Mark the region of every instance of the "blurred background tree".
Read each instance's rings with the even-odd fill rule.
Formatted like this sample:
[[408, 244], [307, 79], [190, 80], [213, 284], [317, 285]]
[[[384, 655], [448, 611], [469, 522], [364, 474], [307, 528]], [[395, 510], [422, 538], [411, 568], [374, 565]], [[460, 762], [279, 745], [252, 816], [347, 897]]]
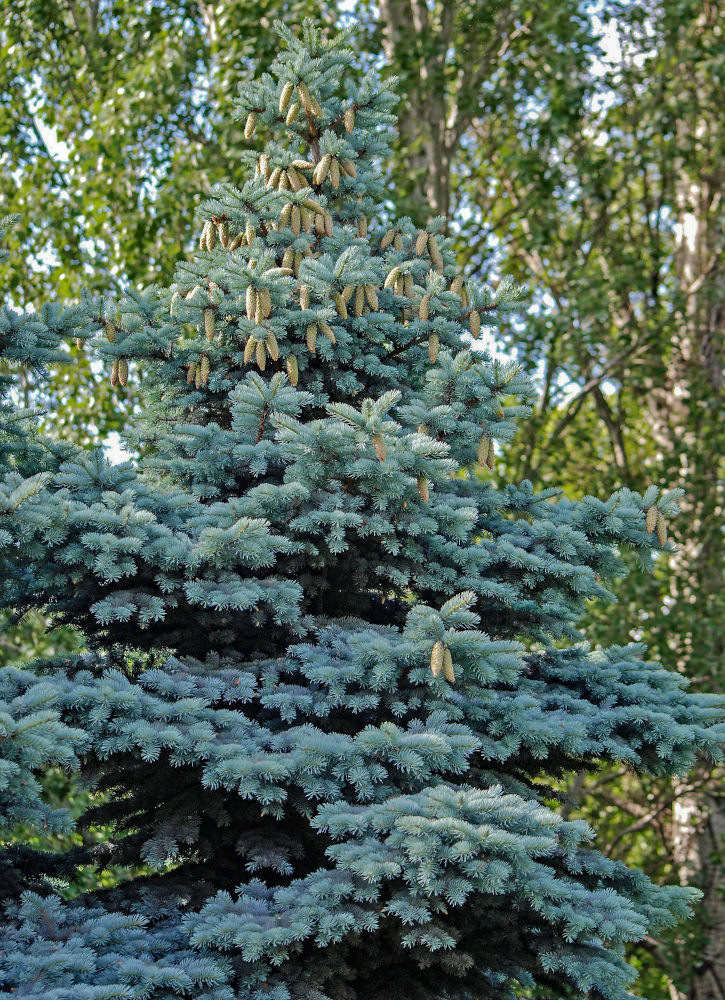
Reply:
[[[224, 110], [239, 81], [270, 61], [276, 42], [270, 26], [276, 16], [294, 26], [311, 13], [331, 31], [351, 18], [360, 22], [359, 62], [401, 79], [400, 135], [391, 162], [384, 164], [392, 202], [418, 222], [445, 212], [466, 268], [494, 281], [509, 273], [532, 289], [528, 310], [512, 319], [501, 336], [541, 382], [536, 418], [503, 457], [509, 472], [543, 486], [564, 479], [572, 496], [656, 484], [685, 487], [689, 497], [674, 531], [680, 553], [648, 577], [635, 564], [619, 588], [620, 614], [591, 606], [589, 627], [604, 644], [621, 634], [622, 623], [658, 657], [706, 689], [725, 690], [723, 482], [725, 478], [723, 256], [725, 248], [723, 193], [725, 69], [722, 4], [705, 0], [622, 2], [447, 0], [350, 0], [342, 3], [149, 0], [146, 4], [93, 0], [0, 0], [0, 200], [21, 216], [2, 275], [10, 303], [74, 297], [83, 285], [102, 292], [168, 278], [175, 260], [191, 248], [194, 210], [216, 180], [233, 177], [242, 137]], [[664, 879], [697, 882], [706, 893], [696, 922], [664, 943], [653, 941], [636, 956], [643, 972], [639, 991], [651, 999], [725, 1000], [725, 810], [721, 774], [698, 773], [686, 784], [640, 783], [624, 772], [574, 776], [567, 790], [573, 812], [605, 818], [608, 851]], [[114, 390], [78, 351], [72, 368], [57, 372], [42, 401], [28, 377], [27, 399], [44, 404], [46, 429], [78, 441], [76, 414], [93, 410], [96, 443], [122, 428], [127, 409], [142, 402], [128, 390]], [[79, 642], [78, 636], [45, 637], [39, 618], [7, 632], [0, 655], [22, 660], [47, 641]]]

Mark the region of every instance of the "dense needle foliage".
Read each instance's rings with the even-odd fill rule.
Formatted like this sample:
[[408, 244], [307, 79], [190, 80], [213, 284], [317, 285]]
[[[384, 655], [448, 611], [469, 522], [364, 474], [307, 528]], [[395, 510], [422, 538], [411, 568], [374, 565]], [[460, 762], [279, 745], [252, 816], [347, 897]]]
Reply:
[[[645, 661], [635, 645], [591, 652], [576, 627], [587, 599], [609, 597], [603, 582], [619, 573], [621, 546], [642, 554], [666, 545], [666, 522], [678, 499], [655, 488], [573, 503], [525, 483], [496, 483], [496, 453], [513, 434], [534, 390], [515, 365], [494, 361], [470, 341], [517, 295], [509, 284], [492, 291], [459, 275], [439, 218], [421, 231], [408, 219], [390, 220], [379, 171], [391, 136], [395, 98], [371, 76], [350, 78], [345, 34], [329, 43], [308, 23], [301, 42], [280, 26], [284, 48], [268, 75], [244, 88], [236, 107], [247, 137], [263, 136], [264, 153], [248, 152], [249, 178], [240, 189], [220, 184], [203, 208], [200, 252], [178, 266], [173, 284], [129, 295], [116, 306], [91, 296], [74, 308], [0, 313], [0, 348], [7, 361], [40, 368], [59, 357], [68, 337], [90, 340], [121, 385], [142, 365], [147, 406], [135, 424], [145, 459], [121, 465], [32, 434], [32, 415], [13, 410], [12, 377], [3, 376], [0, 518], [3, 605], [19, 609], [45, 607], [86, 634], [88, 653], [53, 657], [0, 674], [0, 794], [5, 824], [66, 831], [71, 817], [44, 800], [39, 778], [50, 764], [77, 769], [97, 798], [78, 826], [105, 824], [115, 831], [109, 842], [54, 855], [12, 842], [3, 851], [2, 996], [84, 1000], [107, 998], [418, 998], [508, 996], [523, 985], [558, 996], [627, 997], [631, 976], [622, 947], [686, 914], [689, 890], [661, 886], [594, 851], [587, 826], [559, 816], [548, 780], [610, 760], [658, 775], [686, 770], [699, 753], [717, 758], [724, 734], [720, 701], [687, 693], [682, 678]], [[62, 886], [87, 864], [125, 866], [131, 877], [109, 889], [63, 901]]]

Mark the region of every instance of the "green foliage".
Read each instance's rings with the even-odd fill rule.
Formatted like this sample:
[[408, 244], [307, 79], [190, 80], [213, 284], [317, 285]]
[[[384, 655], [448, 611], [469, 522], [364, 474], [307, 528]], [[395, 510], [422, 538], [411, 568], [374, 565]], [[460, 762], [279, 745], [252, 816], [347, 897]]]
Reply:
[[[646, 642], [653, 656], [689, 676], [696, 687], [722, 689], [725, 538], [722, 529], [723, 453], [722, 321], [718, 272], [723, 251], [720, 211], [721, 175], [715, 165], [725, 149], [720, 107], [723, 95], [722, 48], [715, 7], [665, 2], [648, 6], [623, 4], [612, 8], [621, 55], [602, 55], [596, 74], [588, 82], [579, 125], [569, 125], [555, 110], [577, 96], [568, 74], [553, 82], [536, 119], [522, 114], [492, 120], [492, 145], [474, 150], [479, 164], [463, 181], [471, 203], [480, 207], [480, 218], [467, 231], [461, 259], [484, 265], [492, 242], [501, 245], [503, 270], [532, 288], [534, 299], [526, 324], [511, 324], [508, 336], [528, 370], [542, 374], [542, 403], [524, 433], [506, 450], [507, 464], [542, 485], [565, 482], [574, 495], [627, 484], [642, 491], [648, 482], [676, 484], [687, 490], [681, 513], [668, 526], [679, 550], [673, 561], [656, 560], [654, 574], [645, 576], [635, 560], [627, 560], [629, 573], [618, 585], [619, 612], [592, 604], [587, 615], [590, 636], [606, 646], [625, 624], [632, 638]], [[650, 996], [667, 996], [674, 986], [695, 996], [708, 989], [704, 948], [716, 965], [718, 944], [710, 922], [721, 904], [724, 872], [717, 846], [678, 823], [670, 783], [648, 785], [621, 774], [617, 782], [594, 781], [580, 812], [610, 828], [602, 843], [617, 857], [644, 867], [662, 882], [682, 879], [682, 856], [688, 853], [708, 896], [691, 928], [636, 953]], [[704, 809], [719, 808], [707, 793], [718, 788], [723, 775], [703, 770], [691, 784]]]
[[[494, 360], [471, 339], [517, 303], [519, 288], [462, 280], [440, 216], [422, 231], [407, 216], [391, 220], [384, 176], [397, 98], [370, 73], [347, 72], [354, 60], [345, 32], [330, 40], [307, 21], [300, 38], [278, 23], [284, 47], [268, 73], [246, 83], [234, 105], [248, 139], [264, 142], [243, 154], [244, 182], [216, 184], [199, 210], [200, 250], [175, 268], [173, 279], [109, 300], [91, 293], [76, 307], [0, 313], [0, 347], [13, 373], [68, 361], [68, 336], [89, 345], [120, 385], [144, 372], [144, 409], [133, 422], [139, 460], [111, 466], [100, 452], [49, 442], [32, 427], [33, 415], [1, 410], [0, 552], [3, 605], [52, 609], [53, 621], [83, 630], [87, 649], [2, 670], [0, 790], [4, 822], [29, 838], [2, 851], [7, 901], [0, 966], [2, 988], [34, 998], [269, 998], [406, 995], [421, 1000], [542, 989], [552, 996], [631, 997], [624, 946], [681, 920], [696, 894], [678, 886], [662, 886], [591, 848], [591, 829], [556, 812], [555, 783], [573, 771], [619, 762], [644, 775], [680, 775], [700, 757], [719, 761], [725, 736], [723, 700], [688, 693], [680, 675], [644, 661], [638, 645], [591, 651], [577, 626], [589, 600], [609, 600], [607, 585], [622, 574], [624, 548], [645, 561], [669, 548], [647, 523], [676, 515], [679, 491], [621, 489], [607, 499], [571, 500], [490, 474], [535, 393], [519, 364]], [[80, 817], [59, 806], [41, 780], [51, 767], [78, 773], [91, 798]], [[81, 836], [81, 844], [50, 853], [32, 843], [36, 831]], [[108, 891], [83, 891], [88, 866], [111, 873]]]

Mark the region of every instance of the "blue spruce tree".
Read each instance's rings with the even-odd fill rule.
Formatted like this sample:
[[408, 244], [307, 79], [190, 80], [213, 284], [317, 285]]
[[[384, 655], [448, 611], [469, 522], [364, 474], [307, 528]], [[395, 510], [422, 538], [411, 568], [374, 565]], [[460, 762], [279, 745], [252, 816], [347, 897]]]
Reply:
[[[243, 88], [235, 112], [265, 151], [248, 153], [249, 178], [240, 189], [223, 184], [203, 207], [199, 253], [180, 263], [172, 286], [130, 293], [117, 304], [90, 298], [71, 308], [1, 312], [0, 551], [2, 605], [18, 612], [41, 606], [85, 635], [86, 652], [4, 669], [0, 675], [0, 797], [5, 836], [1, 857], [0, 997], [33, 1000], [292, 1000], [459, 1000], [526, 995], [620, 999], [632, 995], [624, 946], [687, 915], [690, 890], [659, 886], [596, 851], [590, 829], [557, 813], [557, 779], [613, 760], [656, 775], [683, 772], [700, 753], [717, 759], [725, 733], [722, 703], [686, 692], [683, 680], [644, 660], [636, 645], [591, 651], [576, 626], [587, 599], [610, 599], [604, 583], [621, 572], [620, 547], [633, 546], [645, 559], [663, 547], [676, 496], [652, 490], [573, 502], [495, 477], [496, 456], [526, 412], [533, 387], [515, 364], [495, 362], [475, 344], [479, 331], [516, 297], [516, 289], [463, 282], [438, 218], [423, 232], [391, 216], [381, 176], [396, 100], [373, 73], [351, 83], [346, 36], [329, 43], [308, 23], [301, 41], [279, 26], [284, 48], [269, 74]], [[68, 338], [91, 342], [118, 384], [142, 375], [145, 405], [130, 439], [144, 459], [120, 464], [40, 437], [13, 390], [13, 373], [68, 358]], [[74, 770], [93, 792], [93, 808], [76, 823], [79, 834], [101, 824], [113, 832], [107, 841], [81, 835], [66, 853], [38, 850], [36, 833], [71, 830], [71, 817], [45, 797], [42, 779], [50, 765]], [[126, 871], [111, 888], [74, 894], [78, 870], [86, 866]]]

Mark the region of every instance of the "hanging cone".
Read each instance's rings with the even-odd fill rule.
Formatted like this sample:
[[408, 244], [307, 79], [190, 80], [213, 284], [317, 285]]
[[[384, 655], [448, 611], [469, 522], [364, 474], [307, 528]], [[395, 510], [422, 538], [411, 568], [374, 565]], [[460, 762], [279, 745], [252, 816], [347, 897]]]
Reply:
[[284, 83], [284, 85], [280, 94], [279, 103], [279, 114], [285, 114], [294, 91], [294, 85], [290, 82]]
[[249, 140], [253, 136], [258, 118], [258, 113], [251, 110], [247, 117], [244, 132], [245, 139]]
[[478, 463], [482, 466], [487, 466], [489, 455], [491, 448], [491, 440], [485, 433], [481, 436], [478, 447], [477, 458]]
[[340, 180], [340, 168], [337, 160], [333, 158], [331, 161], [329, 169], [329, 176], [333, 189], [337, 190], [339, 188]]
[[277, 361], [279, 358], [279, 350], [276, 338], [274, 332], [268, 329], [266, 336], [265, 344], [268, 352], [273, 361]]
[[442, 640], [437, 640], [433, 647], [431, 654], [430, 667], [433, 677], [438, 677], [443, 669], [446, 647]]
[[348, 314], [346, 304], [343, 296], [339, 293], [333, 293], [333, 300], [338, 314], [343, 320], [348, 318]]
[[664, 516], [660, 513], [658, 513], [656, 524], [656, 533], [658, 541], [661, 546], [665, 545], [667, 541], [667, 528]]
[[246, 291], [245, 299], [246, 313], [248, 319], [253, 320], [255, 316], [256, 306], [256, 293], [254, 288], [252, 285], [248, 285]]
[[646, 531], [650, 534], [654, 532], [656, 527], [659, 514], [659, 512], [655, 506], [651, 506], [646, 513]]
[[371, 284], [366, 284], [364, 287], [364, 293], [371, 310], [376, 311], [378, 310], [378, 300], [375, 287]]
[[380, 244], [380, 249], [384, 251], [392, 244], [395, 234], [395, 230], [391, 229], [386, 232], [382, 238]]
[[335, 333], [332, 327], [323, 319], [318, 320], [318, 327], [321, 333], [328, 338], [333, 345], [336, 343]]
[[444, 651], [444, 655], [442, 669], [444, 678], [452, 685], [455, 681], [455, 674], [451, 652], [447, 646]]
[[427, 244], [431, 259], [436, 269], [440, 272], [442, 272], [444, 268], [444, 262], [436, 238], [433, 234], [429, 234], [427, 241]]
[[212, 341], [215, 335], [215, 311], [211, 308], [204, 309], [204, 324], [206, 339], [210, 342]]

